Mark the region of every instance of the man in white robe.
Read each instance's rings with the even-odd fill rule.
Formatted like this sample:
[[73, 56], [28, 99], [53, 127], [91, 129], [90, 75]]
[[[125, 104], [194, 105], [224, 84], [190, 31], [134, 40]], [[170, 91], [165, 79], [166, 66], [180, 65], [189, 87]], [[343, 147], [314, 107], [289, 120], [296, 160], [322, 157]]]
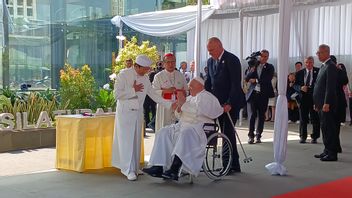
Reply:
[[[173, 54], [169, 53], [169, 54], [164, 55], [163, 60], [164, 67], [165, 69], [157, 74], [155, 76], [152, 84], [154, 89], [158, 91], [156, 92], [161, 95], [165, 99], [171, 101], [175, 101], [177, 92], [184, 92], [187, 88], [187, 84], [186, 80], [181, 72], [175, 70], [176, 64], [176, 59]], [[174, 112], [160, 105], [157, 105], [156, 116], [155, 128], [155, 132], [159, 131], [163, 127], [172, 124], [176, 123], [176, 118]]]
[[114, 134], [112, 152], [112, 166], [119, 168], [124, 175], [126, 175], [129, 180], [136, 180], [139, 169], [142, 130], [143, 114], [143, 104], [147, 93], [154, 101], [163, 105], [167, 108], [171, 107], [172, 103], [163, 99], [152, 88], [149, 78], [145, 75], [150, 69], [152, 62], [147, 56], [143, 55], [137, 56], [135, 66], [121, 70], [117, 77], [115, 82], [114, 93], [117, 102]]
[[[165, 179], [169, 179], [178, 180], [178, 174], [181, 167], [186, 171], [193, 175], [197, 176], [199, 173], [205, 158], [205, 153], [207, 141], [206, 135], [203, 129], [204, 123], [214, 123], [213, 119], [214, 119], [223, 114], [224, 110], [215, 96], [205, 90], [204, 89], [204, 82], [199, 76], [190, 81], [189, 87], [191, 95], [186, 99], [179, 94], [178, 99], [178, 107], [176, 111], [180, 114], [180, 119], [178, 123], [162, 128], [156, 135], [155, 141], [149, 162], [150, 168], [144, 168], [143, 171], [148, 174], [154, 177], [161, 177]], [[170, 169], [168, 170], [163, 173], [163, 169]]]

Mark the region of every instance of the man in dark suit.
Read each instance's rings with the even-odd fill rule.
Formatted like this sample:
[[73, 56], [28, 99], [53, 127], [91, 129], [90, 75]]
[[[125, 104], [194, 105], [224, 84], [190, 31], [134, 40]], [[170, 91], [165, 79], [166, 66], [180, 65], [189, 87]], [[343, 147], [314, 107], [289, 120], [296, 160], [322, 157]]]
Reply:
[[337, 77], [338, 80], [336, 84], [337, 84], [336, 90], [337, 100], [337, 109], [336, 113], [337, 117], [336, 128], [338, 136], [338, 141], [337, 145], [338, 149], [338, 153], [342, 153], [342, 148], [340, 142], [340, 138], [339, 138], [341, 123], [345, 122], [346, 114], [347, 101], [346, 101], [344, 89], [343, 87], [348, 84], [348, 78], [345, 66], [341, 63], [337, 64], [337, 60], [335, 56], [331, 55], [330, 57], [333, 62], [337, 65]]
[[315, 110], [318, 111], [319, 115], [322, 133], [323, 136], [324, 150], [321, 154], [314, 155], [314, 157], [318, 158], [322, 161], [337, 161], [338, 143], [338, 136], [336, 127], [337, 117], [336, 113], [337, 103], [336, 89], [337, 85], [337, 68], [335, 64], [331, 61], [330, 56], [330, 50], [329, 46], [324, 44], [325, 45], [320, 45], [317, 54], [319, 60], [323, 63], [320, 69], [313, 92], [313, 101], [315, 106]]
[[300, 143], [306, 143], [307, 133], [307, 125], [310, 119], [313, 126], [313, 131], [311, 135], [311, 143], [316, 144], [317, 140], [320, 136], [320, 123], [318, 113], [314, 110], [313, 99], [313, 92], [315, 83], [319, 72], [319, 68], [314, 67], [314, 59], [311, 55], [305, 59], [304, 63], [306, 68], [301, 70], [296, 73], [296, 80], [295, 85], [300, 92], [299, 96], [300, 98], [299, 110], [300, 116], [300, 124], [299, 128], [300, 136]]
[[[215, 37], [213, 37], [208, 40], [207, 47], [209, 53], [211, 57], [207, 62], [208, 71], [207, 75], [207, 79], [205, 82], [205, 89], [210, 92], [216, 96], [220, 103], [220, 104], [224, 106], [225, 112], [229, 112], [235, 125], [238, 118], [240, 109], [245, 105], [245, 99], [243, 91], [241, 85], [241, 65], [239, 59], [233, 54], [229, 52], [225, 51], [220, 40]], [[233, 148], [233, 158], [232, 163], [231, 172], [241, 172], [239, 161], [239, 157], [237, 149], [235, 134], [235, 130], [233, 129], [228, 117], [225, 113], [218, 118], [221, 130], [225, 135], [229, 138]], [[226, 161], [226, 156], [224, 156], [224, 157]]]
[[[250, 119], [248, 138], [249, 137], [248, 143], [253, 145], [254, 141], [254, 137], [256, 136], [256, 143], [261, 143], [261, 138], [264, 127], [265, 113], [267, 109], [268, 103], [269, 98], [275, 97], [271, 81], [273, 77], [274, 73], [274, 66], [266, 61], [269, 59], [269, 53], [266, 49], [261, 51], [260, 60], [259, 58], [260, 63], [253, 71], [247, 74], [246, 78], [246, 82], [250, 82], [250, 89], [253, 88], [253, 90], [249, 91], [250, 95], [246, 98], [250, 104], [252, 112]], [[256, 130], [256, 134], [254, 134], [255, 126], [255, 122], [258, 117], [258, 122]]]

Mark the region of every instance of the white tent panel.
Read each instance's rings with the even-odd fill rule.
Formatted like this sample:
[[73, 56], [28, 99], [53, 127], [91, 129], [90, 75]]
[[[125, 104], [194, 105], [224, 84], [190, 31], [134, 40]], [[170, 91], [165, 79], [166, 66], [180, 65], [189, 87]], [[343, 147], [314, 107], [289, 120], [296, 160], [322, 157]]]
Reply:
[[[121, 21], [128, 26], [137, 31], [148, 35], [161, 37], [166, 36], [174, 35], [186, 32], [195, 27], [196, 23], [197, 10], [195, 6], [188, 6], [183, 8], [171, 10], [145, 13], [140, 14], [121, 17], [122, 16], [116, 16], [110, 21], [115, 25], [120, 28]], [[203, 21], [210, 17], [214, 12], [216, 10], [208, 6], [204, 6], [202, 12], [202, 21]]]

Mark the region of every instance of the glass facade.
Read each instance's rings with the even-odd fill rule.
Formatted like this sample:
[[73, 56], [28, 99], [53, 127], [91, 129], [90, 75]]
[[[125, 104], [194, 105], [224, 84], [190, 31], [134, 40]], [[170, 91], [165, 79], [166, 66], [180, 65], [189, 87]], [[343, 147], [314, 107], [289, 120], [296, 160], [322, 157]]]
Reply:
[[[80, 67], [86, 63], [91, 67], [95, 78], [98, 84], [102, 85], [107, 82], [109, 73], [106, 69], [111, 67], [113, 58], [112, 53], [118, 50], [118, 42], [115, 37], [118, 33], [116, 27], [111, 24], [110, 19], [115, 15], [127, 15], [151, 11], [181, 7], [186, 5], [186, 0], [64, 0], [7, 0], [3, 7], [4, 17], [1, 34], [2, 41], [0, 68], [0, 87], [9, 87], [13, 89], [19, 89], [20, 85], [25, 83], [31, 85], [31, 89], [45, 89], [50, 88], [55, 89], [59, 88], [59, 73], [66, 62], [75, 67]], [[129, 38], [136, 35], [139, 41], [149, 40], [159, 48], [161, 54], [165, 52], [173, 52], [185, 57], [186, 45], [186, 34], [175, 37], [156, 38], [138, 33], [124, 26], [123, 33]]]

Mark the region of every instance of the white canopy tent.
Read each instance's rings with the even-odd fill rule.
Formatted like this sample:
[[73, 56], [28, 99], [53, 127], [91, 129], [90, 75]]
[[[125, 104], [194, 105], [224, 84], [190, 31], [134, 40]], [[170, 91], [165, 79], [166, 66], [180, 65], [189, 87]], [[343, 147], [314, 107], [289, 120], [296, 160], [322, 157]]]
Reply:
[[[278, 77], [278, 90], [279, 94], [276, 111], [274, 142], [274, 162], [266, 166], [271, 174], [286, 175], [286, 169], [283, 165], [286, 157], [287, 133], [287, 113], [286, 84], [289, 65], [289, 57], [297, 57], [301, 58], [313, 54], [319, 44], [324, 43], [331, 45], [332, 53], [340, 55], [352, 55], [352, 49], [352, 5], [351, 1], [334, 0], [241, 0], [212, 0], [210, 6], [203, 6], [202, 13], [201, 37], [198, 48], [203, 50], [200, 53], [200, 62], [196, 61], [196, 66], [199, 70], [200, 65], [204, 65], [208, 57], [206, 49], [206, 41], [209, 37], [216, 36], [222, 40], [225, 48], [232, 53], [239, 54], [242, 60], [245, 54], [264, 49], [269, 49], [271, 57], [278, 59], [277, 65]], [[196, 7], [189, 6], [184, 8], [166, 11], [147, 13], [123, 17], [117, 16], [112, 19], [112, 23], [121, 28], [121, 21], [133, 29], [152, 36], [168, 36], [187, 32], [187, 59], [192, 61], [194, 57], [196, 14]]]

